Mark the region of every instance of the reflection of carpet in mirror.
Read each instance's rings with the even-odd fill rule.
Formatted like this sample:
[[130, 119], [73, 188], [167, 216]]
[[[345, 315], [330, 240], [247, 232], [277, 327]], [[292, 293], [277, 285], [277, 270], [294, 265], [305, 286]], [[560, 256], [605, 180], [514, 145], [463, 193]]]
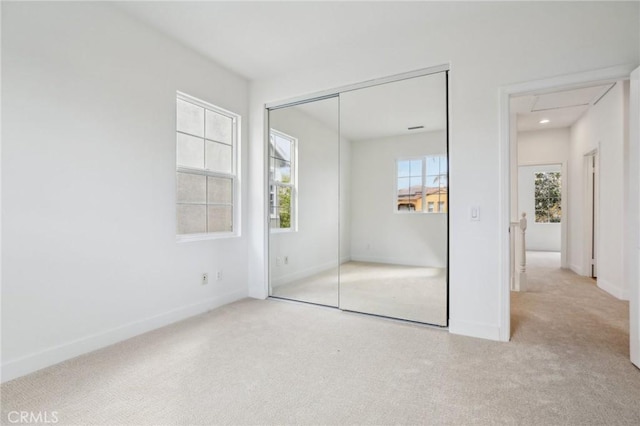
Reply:
[[[446, 325], [447, 290], [446, 285], [446, 269], [361, 262], [347, 262], [340, 267], [340, 309], [361, 312], [439, 325]], [[333, 269], [273, 289], [273, 296], [329, 305], [336, 306], [338, 282], [337, 271]]]
[[316, 274], [285, 284], [274, 286], [271, 291], [272, 296], [301, 301], [323, 305], [337, 307], [338, 305], [338, 268], [332, 268]]

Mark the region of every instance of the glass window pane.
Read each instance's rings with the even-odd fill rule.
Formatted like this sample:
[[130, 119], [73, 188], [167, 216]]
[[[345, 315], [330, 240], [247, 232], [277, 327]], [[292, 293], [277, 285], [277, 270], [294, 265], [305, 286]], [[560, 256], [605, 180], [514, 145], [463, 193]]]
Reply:
[[211, 177], [206, 178], [208, 182], [207, 189], [207, 203], [212, 204], [232, 204], [232, 179], [225, 178]]
[[232, 146], [210, 141], [206, 141], [206, 169], [222, 173], [232, 173]]
[[277, 202], [279, 214], [279, 228], [291, 228], [291, 188], [287, 187], [279, 187], [277, 197], [278, 198]]
[[204, 176], [179, 172], [177, 175], [177, 203], [206, 203], [206, 177]]
[[398, 178], [398, 182], [397, 205], [398, 210], [407, 210], [411, 211], [418, 210], [422, 202], [422, 177], [404, 177], [402, 178]]
[[447, 188], [448, 186], [448, 179], [447, 175], [441, 175], [437, 177], [439, 186], [442, 188]]
[[410, 176], [410, 161], [399, 160], [397, 163], [397, 167], [398, 177], [406, 177]]
[[275, 175], [274, 179], [279, 182], [287, 183], [291, 183], [291, 164], [287, 161], [275, 159]]
[[556, 198], [549, 200], [549, 207], [548, 211], [549, 217], [549, 221], [553, 223], [557, 223], [561, 222], [561, 218], [562, 214], [561, 209], [561, 203], [560, 199]]
[[187, 234], [202, 233], [206, 232], [206, 206], [204, 205], [177, 204], [177, 234], [182, 235]]
[[233, 232], [233, 221], [232, 206], [207, 206], [208, 224], [208, 232]]
[[400, 190], [408, 190], [409, 187], [411, 183], [411, 179], [408, 177], [404, 177], [402, 178], [398, 178], [398, 189], [400, 193]]
[[448, 170], [448, 164], [447, 157], [445, 156], [440, 156], [439, 159], [439, 173], [442, 174], [446, 174]]
[[427, 156], [426, 173], [428, 175], [439, 175], [440, 173], [440, 162], [439, 157], [429, 156], [428, 158]]
[[177, 131], [188, 133], [197, 136], [204, 137], [205, 117], [205, 109], [180, 99], [177, 99]]
[[422, 176], [422, 160], [411, 160], [410, 163], [410, 176]]
[[547, 210], [536, 210], [535, 213], [535, 222], [540, 223], [546, 223], [549, 221], [548, 218]]
[[411, 192], [419, 195], [420, 197], [422, 194], [422, 189], [423, 191], [422, 184], [422, 177], [411, 177], [410, 180], [410, 188]]
[[274, 157], [287, 161], [291, 161], [292, 144], [290, 140], [279, 136], [275, 134], [275, 148]]
[[440, 176], [436, 176], [430, 175], [426, 177], [426, 179], [425, 183], [428, 188], [436, 188], [440, 186]]
[[232, 144], [232, 129], [233, 123], [231, 118], [209, 110], [206, 110], [206, 138], [227, 144]]
[[199, 138], [194, 137], [178, 133], [177, 136], [177, 149], [176, 153], [177, 157], [177, 166], [196, 168], [202, 169], [204, 166], [204, 140]]

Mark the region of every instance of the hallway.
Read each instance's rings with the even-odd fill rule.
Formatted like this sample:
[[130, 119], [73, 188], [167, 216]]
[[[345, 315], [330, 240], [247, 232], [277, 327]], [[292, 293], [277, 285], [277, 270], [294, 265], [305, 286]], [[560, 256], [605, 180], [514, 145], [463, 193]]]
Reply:
[[[568, 355], [589, 365], [594, 362], [601, 368], [606, 364], [620, 358], [629, 359], [629, 303], [615, 298], [596, 286], [596, 280], [578, 275], [571, 271], [560, 268], [560, 254], [548, 252], [527, 252], [527, 271], [529, 291], [511, 294], [512, 341], [530, 344], [543, 343], [563, 355]], [[585, 373], [593, 369], [585, 368]]]

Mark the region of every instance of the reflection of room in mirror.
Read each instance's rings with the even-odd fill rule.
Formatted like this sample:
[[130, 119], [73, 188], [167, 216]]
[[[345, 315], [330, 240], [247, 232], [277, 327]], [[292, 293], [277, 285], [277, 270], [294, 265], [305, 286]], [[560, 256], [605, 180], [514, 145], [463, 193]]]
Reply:
[[341, 309], [438, 325], [447, 325], [447, 254], [448, 172], [445, 75], [440, 73], [344, 92], [338, 97], [294, 105], [269, 111], [270, 143], [270, 214], [269, 263], [271, 296], [337, 307]]
[[445, 268], [420, 267], [391, 264], [360, 262], [353, 261], [341, 265], [340, 278], [341, 309], [373, 314], [431, 324], [446, 324], [447, 285]]
[[269, 271], [271, 296], [337, 307], [338, 303], [339, 204], [340, 154], [340, 140], [338, 132], [338, 98], [331, 98], [269, 111], [270, 145], [269, 201], [270, 206]]
[[446, 114], [446, 83], [444, 74], [435, 74], [341, 93], [341, 128], [350, 143], [350, 157], [346, 166], [349, 174], [349, 246], [348, 261], [343, 260], [340, 269], [340, 309], [348, 310], [444, 326], [447, 325], [447, 274], [448, 234], [447, 229], [448, 195], [447, 131]]

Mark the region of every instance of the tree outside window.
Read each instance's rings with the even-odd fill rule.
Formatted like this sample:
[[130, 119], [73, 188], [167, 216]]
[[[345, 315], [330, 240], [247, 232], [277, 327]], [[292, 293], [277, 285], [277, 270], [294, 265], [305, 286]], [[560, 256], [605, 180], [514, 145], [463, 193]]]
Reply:
[[296, 227], [295, 220], [295, 199], [297, 192], [295, 176], [297, 164], [296, 159], [297, 139], [271, 128], [270, 135], [270, 211], [271, 229], [294, 231]]
[[535, 223], [560, 223], [562, 214], [561, 207], [561, 172], [535, 172]]

